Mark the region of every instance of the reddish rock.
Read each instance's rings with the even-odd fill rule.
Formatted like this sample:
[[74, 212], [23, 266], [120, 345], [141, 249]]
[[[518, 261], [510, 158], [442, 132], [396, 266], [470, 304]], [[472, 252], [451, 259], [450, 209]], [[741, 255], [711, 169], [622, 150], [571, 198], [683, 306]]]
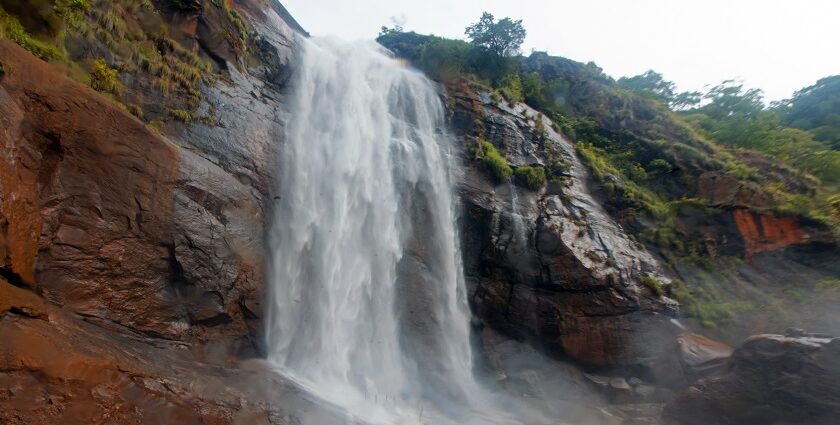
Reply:
[[713, 340], [702, 335], [687, 332], [682, 334], [676, 339], [679, 347], [679, 360], [688, 377], [695, 378], [713, 373], [723, 367], [733, 353], [733, 348], [726, 344], [718, 341]]
[[75, 315], [45, 302], [31, 291], [13, 286], [0, 278], [0, 417], [0, 423], [12, 425], [59, 424], [260, 424], [295, 425], [302, 423], [329, 424], [346, 424], [349, 419], [321, 407], [304, 397], [299, 389], [285, 382], [266, 363], [252, 361], [238, 364], [210, 365], [197, 358], [183, 344], [112, 332], [78, 319]]
[[171, 269], [168, 257], [174, 186], [179, 166], [178, 148], [152, 132], [132, 116], [92, 90], [71, 81], [11, 42], [2, 39], [0, 43], [0, 57], [11, 70], [0, 86], [3, 99], [0, 113], [8, 130], [0, 134], [4, 162], [0, 163], [3, 193], [16, 194], [4, 202], [3, 213], [9, 224], [6, 240], [11, 240], [11, 273], [16, 273], [24, 282], [32, 282], [35, 247], [37, 251], [34, 273], [37, 288], [51, 300], [86, 315], [106, 318], [141, 331], [172, 337], [182, 337], [184, 332], [169, 284]]
[[808, 240], [804, 231], [800, 226], [796, 218], [791, 216], [780, 216], [755, 213], [746, 209], [735, 209], [732, 213], [737, 227], [743, 238], [745, 249], [745, 257], [749, 258], [760, 252], [780, 249], [791, 245], [803, 243]]

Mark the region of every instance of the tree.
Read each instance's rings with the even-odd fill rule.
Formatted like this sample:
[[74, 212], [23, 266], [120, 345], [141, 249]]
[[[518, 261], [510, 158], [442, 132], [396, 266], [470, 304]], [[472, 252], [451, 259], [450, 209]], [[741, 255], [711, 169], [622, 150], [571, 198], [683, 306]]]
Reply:
[[673, 99], [675, 95], [675, 86], [673, 82], [667, 81], [663, 78], [662, 74], [656, 72], [652, 70], [648, 70], [643, 74], [631, 77], [623, 77], [618, 80], [618, 84], [623, 87], [649, 97], [658, 99], [666, 103], [670, 103]]
[[783, 102], [777, 107], [785, 123], [793, 127], [799, 128], [813, 132], [816, 139], [824, 142], [835, 149], [840, 150], [840, 75], [821, 79], [814, 85], [805, 88], [796, 92], [792, 99]]
[[675, 83], [665, 80], [661, 74], [652, 70], [648, 70], [643, 74], [631, 77], [623, 77], [618, 80], [618, 84], [623, 87], [633, 91], [645, 97], [659, 100], [665, 103], [673, 110], [682, 110], [695, 107], [701, 103], [703, 97], [702, 93], [696, 91], [677, 93]]
[[497, 22], [492, 14], [484, 12], [478, 22], [471, 25], [466, 28], [465, 33], [474, 45], [482, 47], [500, 57], [506, 57], [518, 55], [527, 33], [523, 25], [521, 20], [514, 21], [509, 18], [502, 19]]
[[671, 101], [669, 105], [672, 109], [677, 111], [684, 110], [697, 107], [701, 103], [703, 96], [703, 94], [697, 91], [692, 91], [690, 92], [683, 92], [676, 95]]

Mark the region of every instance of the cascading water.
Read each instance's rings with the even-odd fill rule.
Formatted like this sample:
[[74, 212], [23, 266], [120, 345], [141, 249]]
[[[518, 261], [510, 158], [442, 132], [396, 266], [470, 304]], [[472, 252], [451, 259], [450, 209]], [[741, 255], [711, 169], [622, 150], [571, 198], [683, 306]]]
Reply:
[[270, 240], [271, 278], [266, 335], [268, 358], [311, 391], [370, 423], [407, 423], [430, 405], [443, 416], [459, 416], [458, 423], [489, 423], [486, 418], [475, 419], [481, 392], [472, 376], [469, 320], [447, 163], [444, 111], [436, 90], [424, 76], [401, 65], [375, 43], [345, 43], [330, 39], [301, 40], [300, 66], [294, 80], [293, 118], [287, 129], [287, 138], [282, 153], [279, 193]]

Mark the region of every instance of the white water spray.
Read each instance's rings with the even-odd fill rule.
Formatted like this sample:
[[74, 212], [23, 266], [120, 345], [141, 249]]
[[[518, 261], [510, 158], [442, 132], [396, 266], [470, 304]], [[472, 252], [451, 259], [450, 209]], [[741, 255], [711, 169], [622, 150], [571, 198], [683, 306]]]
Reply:
[[469, 317], [445, 150], [448, 146], [442, 102], [427, 78], [401, 65], [375, 43], [343, 43], [332, 39], [302, 40], [301, 61], [294, 80], [293, 115], [282, 152], [279, 198], [270, 236], [270, 293], [266, 331], [268, 358], [311, 391], [370, 423], [424, 422], [423, 409], [431, 409], [460, 423], [488, 423], [489, 419], [476, 417], [481, 392], [472, 376]]

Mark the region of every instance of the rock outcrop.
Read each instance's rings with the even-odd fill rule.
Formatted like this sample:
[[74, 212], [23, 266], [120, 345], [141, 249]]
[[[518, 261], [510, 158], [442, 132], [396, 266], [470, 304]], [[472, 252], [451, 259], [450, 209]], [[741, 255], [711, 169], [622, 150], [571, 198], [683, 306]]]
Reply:
[[10, 41], [0, 38], [0, 60], [4, 70], [0, 84], [0, 337], [0, 422], [14, 424], [51, 423], [345, 423], [349, 420], [307, 400], [300, 391], [259, 362], [240, 362], [230, 355], [256, 352], [263, 283], [262, 245], [264, 208], [269, 207], [275, 150], [282, 138], [282, 91], [292, 50], [293, 28], [277, 14], [284, 10], [241, 3], [268, 50], [275, 52], [270, 61], [241, 72], [231, 65], [231, 78], [202, 89], [219, 114], [218, 126], [168, 124], [160, 135], [101, 94], [68, 78]]
[[[458, 147], [464, 166], [457, 188], [463, 205], [462, 231], [465, 267], [474, 312], [489, 325], [517, 338], [528, 339], [557, 354], [561, 353], [581, 363], [598, 366], [635, 366], [649, 364], [661, 355], [661, 347], [675, 336], [669, 317], [676, 312], [676, 304], [641, 283], [646, 279], [667, 283], [654, 258], [639, 244], [633, 241], [605, 212], [587, 188], [587, 172], [577, 158], [573, 145], [552, 129], [552, 122], [525, 105], [494, 104], [488, 93], [477, 92], [463, 82], [447, 86], [453, 124], [463, 145]], [[535, 192], [511, 184], [495, 185], [471, 148], [483, 137], [492, 142], [512, 166], [548, 165], [549, 155], [560, 156], [552, 160], [565, 163], [568, 169], [562, 180], [550, 182], [546, 188]], [[537, 133], [540, 126], [545, 134]]]
[[[32, 287], [50, 301], [84, 315], [137, 333], [174, 340], [220, 344], [235, 352], [256, 352], [263, 283], [262, 242], [265, 211], [271, 199], [271, 177], [285, 117], [281, 95], [289, 72], [296, 22], [280, 18], [285, 9], [246, 2], [240, 4], [269, 58], [240, 73], [235, 63], [228, 63], [229, 78], [204, 87], [203, 101], [219, 116], [217, 125], [171, 123], [163, 127], [164, 138], [103, 96], [58, 74], [56, 70], [7, 40], [0, 40], [0, 57], [6, 70], [0, 86], [0, 117], [4, 130], [0, 135], [4, 154], [0, 168], [0, 220], [4, 243], [0, 245], [3, 274], [11, 281]], [[209, 48], [211, 42], [194, 33], [197, 45]], [[212, 23], [212, 16], [198, 20], [205, 24]], [[182, 25], [183, 32], [196, 25]]]
[[698, 381], [666, 406], [662, 416], [666, 423], [677, 425], [710, 425], [807, 424], [822, 425], [835, 424], [840, 416], [840, 390], [837, 385], [840, 380], [840, 338], [795, 333], [790, 336], [772, 335], [759, 335], [750, 338], [736, 350], [722, 373]]
[[304, 392], [283, 380], [262, 362], [252, 361], [210, 364], [198, 360], [186, 344], [111, 331], [45, 301], [31, 290], [14, 286], [0, 279], [0, 371], [0, 423], [12, 425], [60, 424], [268, 424], [283, 425], [348, 423], [349, 419], [327, 409], [306, 397]]

